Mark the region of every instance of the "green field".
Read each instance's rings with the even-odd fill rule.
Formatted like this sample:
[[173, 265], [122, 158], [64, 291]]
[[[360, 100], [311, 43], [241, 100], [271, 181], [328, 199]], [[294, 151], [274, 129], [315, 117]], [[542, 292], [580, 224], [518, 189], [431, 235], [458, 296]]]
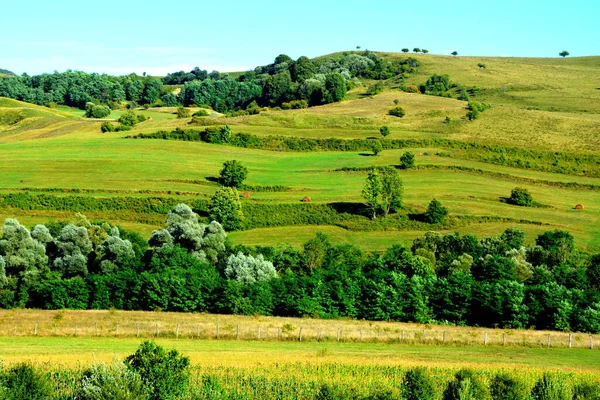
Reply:
[[[587, 251], [600, 251], [600, 178], [584, 172], [570, 175], [482, 162], [465, 150], [428, 147], [386, 150], [374, 158], [362, 152], [280, 152], [192, 142], [124, 139], [128, 135], [189, 127], [189, 119], [176, 119], [173, 108], [140, 110], [151, 119], [124, 133], [100, 133], [99, 122], [81, 118], [82, 111], [66, 108], [50, 109], [5, 99], [0, 101], [0, 194], [25, 192], [55, 196], [88, 196], [100, 198], [160, 196], [184, 202], [194, 198], [209, 198], [217, 187], [209, 181], [217, 176], [224, 160], [239, 159], [249, 168], [248, 185], [282, 185], [290, 189], [282, 192], [251, 192], [243, 204], [299, 204], [303, 196], [310, 196], [314, 205], [362, 202], [361, 191], [367, 172], [337, 172], [341, 168], [395, 165], [404, 150], [415, 152], [418, 169], [402, 172], [405, 212], [422, 212], [433, 197], [441, 200], [458, 222], [437, 230], [467, 232], [482, 236], [498, 234], [513, 225], [527, 232], [530, 244], [540, 232], [561, 228], [573, 232], [578, 246]], [[597, 57], [562, 59], [481, 58], [417, 55], [422, 67], [407, 83], [421, 83], [432, 73], [449, 73], [451, 81], [481, 90], [475, 99], [492, 105], [474, 122], [463, 121], [466, 103], [452, 99], [401, 92], [395, 79], [388, 80], [385, 92], [373, 97], [360, 96], [366, 87], [354, 88], [341, 103], [298, 110], [265, 112], [258, 115], [228, 118], [215, 114], [214, 124], [229, 124], [234, 132], [314, 138], [336, 137], [346, 139], [377, 137], [381, 125], [391, 127], [390, 139], [448, 139], [474, 143], [548, 151], [566, 151], [574, 155], [599, 155], [600, 95], [592, 82], [599, 70]], [[334, 243], [353, 243], [367, 250], [381, 250], [394, 243], [406, 243], [430, 229], [425, 226], [401, 228], [385, 227], [375, 228], [366, 221], [363, 229], [345, 226], [296, 224], [230, 233], [234, 243], [298, 246], [319, 231], [327, 233]], [[96, 220], [109, 220], [147, 235], [161, 225], [164, 216], [158, 213], [142, 213], [108, 208], [104, 210], [80, 210]], [[71, 218], [75, 210], [56, 210], [49, 207], [8, 207], [0, 208], [0, 218], [15, 216], [27, 224]], [[501, 202], [516, 185], [527, 188], [542, 208], [523, 208]], [[386, 115], [394, 100], [406, 108], [408, 116], [400, 119]], [[442, 122], [447, 115], [457, 122], [451, 126]], [[117, 119], [123, 111], [114, 111], [108, 119]], [[72, 194], [72, 189], [89, 190], [86, 194]], [[584, 204], [585, 210], [574, 211], [575, 204]], [[486, 70], [476, 67], [478, 62], [486, 62]], [[391, 59], [400, 55], [384, 54]]]

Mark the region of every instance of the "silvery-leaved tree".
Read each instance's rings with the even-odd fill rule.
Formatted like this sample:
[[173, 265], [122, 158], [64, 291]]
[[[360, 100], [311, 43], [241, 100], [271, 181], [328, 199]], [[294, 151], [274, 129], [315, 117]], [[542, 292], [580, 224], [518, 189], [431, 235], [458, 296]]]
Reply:
[[260, 254], [256, 257], [238, 252], [237, 255], [230, 255], [227, 261], [225, 272], [226, 277], [239, 283], [246, 285], [251, 285], [262, 281], [266, 281], [277, 277], [277, 273], [273, 265], [273, 263], [265, 260], [262, 254]]
[[1, 255], [0, 257], [0, 288], [3, 288], [6, 284], [8, 281], [7, 279], [5, 266], [6, 266], [4, 259]]
[[47, 265], [48, 261], [43, 244], [33, 238], [27, 228], [19, 223], [16, 219], [5, 219], [3, 227], [3, 234], [0, 240], [0, 254], [3, 258], [5, 269], [5, 273], [10, 276], [24, 274], [34, 274]]
[[54, 269], [60, 271], [63, 275], [68, 276], [86, 275], [88, 272], [88, 256], [93, 250], [92, 242], [89, 238], [87, 229], [84, 227], [79, 227], [72, 224], [68, 224], [62, 229], [61, 234], [54, 240], [57, 250], [57, 257], [53, 262]]
[[187, 250], [194, 256], [201, 261], [206, 261], [212, 264], [217, 264], [219, 254], [225, 250], [225, 246], [226, 234], [223, 228], [218, 222], [214, 221], [207, 225], [202, 224], [198, 221], [198, 217], [188, 205], [182, 203], [177, 205], [174, 209], [169, 212], [166, 221], [166, 227], [158, 231], [154, 231], [149, 241], [150, 246], [154, 247], [155, 251], [158, 251], [165, 246], [170, 246], [177, 245]]
[[135, 255], [132, 244], [129, 240], [123, 240], [120, 236], [119, 229], [115, 227], [110, 230], [109, 235], [105, 241], [100, 245], [98, 250], [101, 270], [104, 273], [110, 273], [115, 271], [119, 267], [129, 260], [134, 258]]

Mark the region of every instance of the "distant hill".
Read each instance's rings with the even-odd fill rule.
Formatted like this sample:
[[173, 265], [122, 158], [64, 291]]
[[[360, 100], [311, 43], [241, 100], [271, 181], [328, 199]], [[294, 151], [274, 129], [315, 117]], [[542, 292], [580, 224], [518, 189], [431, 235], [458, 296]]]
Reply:
[[16, 75], [13, 72], [5, 69], [0, 68], [0, 75]]

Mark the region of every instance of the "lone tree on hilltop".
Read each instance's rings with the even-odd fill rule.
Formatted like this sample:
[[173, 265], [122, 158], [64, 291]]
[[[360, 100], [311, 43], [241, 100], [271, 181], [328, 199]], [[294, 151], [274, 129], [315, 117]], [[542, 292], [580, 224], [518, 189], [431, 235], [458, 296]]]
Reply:
[[561, 52], [560, 51], [559, 56], [560, 56], [564, 58], [567, 56], [568, 56], [571, 54], [567, 51], [565, 50]]
[[403, 48], [401, 51], [405, 53], [408, 53], [409, 51], [409, 49], [407, 48]]
[[456, 56], [458, 55], [458, 52], [457, 51], [453, 51], [451, 54], [451, 55]]
[[429, 50], [425, 49], [423, 49], [420, 51], [424, 54], [425, 54], [429, 53]]
[[421, 52], [421, 49], [416, 47], [413, 49], [413, 52], [417, 53]]
[[220, 172], [220, 183], [224, 186], [237, 188], [241, 186], [243, 182], [246, 178], [249, 170], [238, 161], [236, 160], [229, 160], [224, 163], [221, 171]]
[[533, 206], [533, 200], [531, 195], [528, 190], [524, 188], [516, 187], [511, 191], [511, 195], [508, 201], [511, 204], [522, 206]]
[[424, 215], [426, 222], [431, 224], [435, 224], [444, 223], [447, 215], [448, 211], [438, 200], [434, 198], [429, 204], [427, 210]]

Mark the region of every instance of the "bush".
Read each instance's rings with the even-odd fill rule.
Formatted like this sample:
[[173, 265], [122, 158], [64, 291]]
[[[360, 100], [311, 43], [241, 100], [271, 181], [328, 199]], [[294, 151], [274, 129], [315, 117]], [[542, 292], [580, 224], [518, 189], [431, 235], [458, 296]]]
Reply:
[[120, 124], [116, 129], [116, 131], [128, 131], [132, 129], [132, 126], [123, 124]]
[[587, 383], [579, 383], [574, 389], [574, 393], [573, 400], [595, 400], [600, 399], [600, 385], [596, 383], [597, 384]]
[[216, 192], [211, 199], [209, 206], [209, 215], [211, 219], [220, 223], [225, 230], [237, 230], [242, 228], [243, 217], [242, 208], [239, 199], [238, 193], [236, 189], [229, 187], [223, 187], [216, 191]]
[[140, 123], [145, 121], [149, 118], [144, 115], [140, 114], [139, 113], [136, 117], [138, 123]]
[[94, 104], [94, 103], [89, 102], [86, 104], [86, 108], [85, 117], [90, 118], [105, 118], [110, 115], [111, 111], [111, 109], [107, 106]]
[[201, 109], [191, 115], [194, 117], [206, 117], [210, 116], [210, 115], [208, 111], [204, 109]]
[[31, 400], [36, 400], [49, 399], [53, 396], [53, 391], [47, 376], [37, 371], [32, 365], [26, 364], [19, 364], [0, 374], [0, 379], [4, 390], [0, 391], [3, 400], [20, 400], [24, 399]]
[[75, 394], [75, 398], [83, 400], [143, 400], [149, 398], [149, 394], [139, 374], [132, 370], [127, 368], [125, 364], [117, 362], [108, 365], [101, 363], [92, 365], [88, 370], [84, 372], [80, 385]]
[[572, 400], [572, 391], [564, 375], [545, 373], [535, 385], [532, 390], [531, 393], [532, 398], [538, 400]]
[[413, 152], [407, 151], [408, 152], [404, 152], [400, 158], [400, 168], [403, 169], [407, 169], [414, 168], [415, 166], [415, 157]]
[[103, 122], [101, 126], [101, 132], [104, 133], [110, 132], [114, 132], [116, 129], [115, 125], [110, 122]]
[[384, 86], [382, 82], [378, 82], [374, 84], [369, 86], [367, 89], [366, 94], [370, 96], [372, 96], [380, 93], [383, 92], [384, 88]]
[[184, 107], [180, 106], [177, 109], [176, 114], [178, 119], [189, 118], [190, 116], [190, 110]]
[[527, 389], [524, 384], [505, 373], [500, 373], [493, 378], [490, 387], [490, 393], [493, 400], [518, 400], [527, 398]]
[[388, 136], [391, 133], [389, 128], [386, 126], [382, 126], [380, 129], [380, 134], [384, 137]]
[[455, 380], [449, 382], [447, 387], [443, 395], [443, 400], [479, 400], [488, 398], [488, 394], [486, 389], [481, 381], [471, 370], [464, 369], [459, 371], [455, 375]]
[[406, 372], [401, 388], [401, 391], [404, 399], [432, 400], [437, 399], [435, 387], [433, 380], [428, 373], [426, 369], [422, 367], [411, 369]]
[[479, 115], [480, 112], [476, 109], [475, 109], [467, 112], [466, 116], [469, 121], [472, 121], [478, 119]]
[[401, 89], [402, 91], [410, 93], [419, 93], [419, 88], [415, 85], [405, 85], [401, 87]]
[[427, 210], [424, 215], [425, 221], [431, 224], [439, 224], [444, 223], [447, 215], [448, 211], [438, 200], [434, 198], [429, 204]]
[[224, 144], [228, 143], [231, 139], [231, 128], [227, 125], [217, 127], [208, 127], [204, 133], [204, 141], [214, 144]]
[[236, 160], [231, 160], [225, 162], [220, 172], [220, 183], [224, 186], [237, 188], [241, 186], [243, 182], [246, 178], [249, 170], [238, 161]]
[[121, 125], [125, 125], [131, 127], [135, 126], [138, 122], [137, 114], [134, 111], [130, 110], [125, 113], [121, 115], [118, 121]]
[[388, 114], [393, 116], [400, 117], [404, 117], [406, 114], [406, 112], [404, 108], [400, 106], [398, 106], [389, 110]]
[[190, 362], [188, 357], [180, 355], [176, 350], [171, 350], [167, 352], [161, 347], [152, 342], [144, 341], [134, 353], [126, 358], [125, 363], [130, 369], [138, 373], [142, 378], [144, 385], [149, 392], [151, 400], [173, 399], [183, 393], [187, 386], [189, 381], [189, 368]]
[[511, 192], [510, 198], [508, 199], [508, 203], [520, 206], [533, 206], [533, 200], [531, 195], [526, 188], [515, 187]]
[[377, 156], [383, 149], [383, 147], [380, 141], [378, 140], [373, 140], [371, 146], [371, 150], [373, 153], [373, 155]]

